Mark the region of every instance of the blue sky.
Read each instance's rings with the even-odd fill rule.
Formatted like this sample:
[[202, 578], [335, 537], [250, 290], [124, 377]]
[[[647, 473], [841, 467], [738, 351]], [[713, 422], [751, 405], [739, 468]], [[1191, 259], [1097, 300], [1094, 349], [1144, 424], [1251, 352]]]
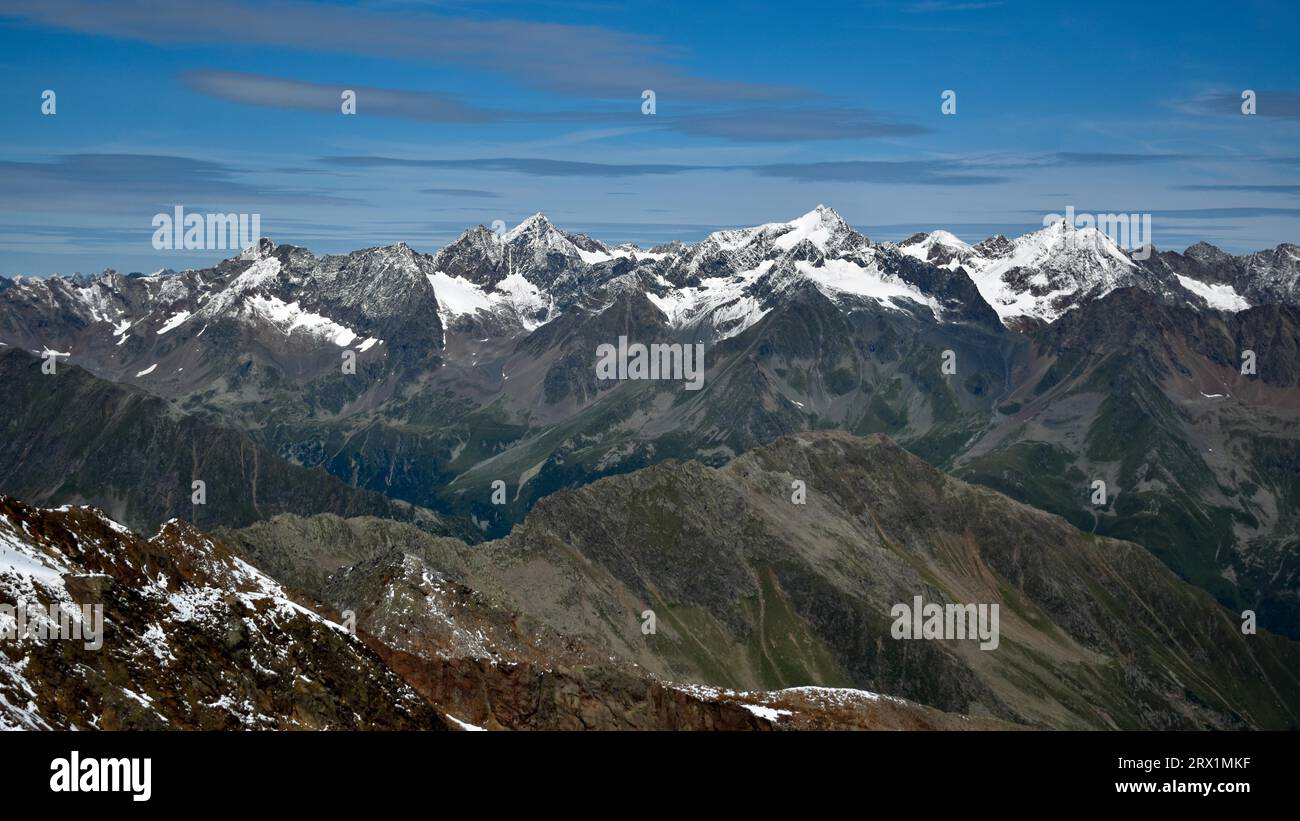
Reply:
[[[1064, 3], [923, 0], [798, 3], [564, 0], [536, 5], [487, 0], [339, 2], [0, 0], [0, 275], [209, 265], [225, 252], [153, 250], [151, 218], [180, 204], [188, 211], [259, 213], [263, 234], [324, 253], [397, 242], [431, 252], [470, 225], [517, 221], [542, 210], [558, 225], [612, 242], [694, 240], [716, 228], [790, 219], [824, 202], [876, 240], [942, 227], [973, 243], [992, 233], [1023, 233], [1072, 204], [1078, 212], [1151, 212], [1156, 247], [1180, 249], [1201, 238], [1240, 252], [1300, 241], [1300, 12], [1294, 2]], [[341, 90], [357, 91], [357, 115], [340, 113]], [[1258, 114], [1240, 113], [1243, 89], [1257, 92]], [[57, 114], [41, 114], [41, 93], [57, 92]], [[941, 94], [956, 91], [957, 114], [941, 114]], [[656, 114], [641, 112], [644, 89], [656, 91]]]

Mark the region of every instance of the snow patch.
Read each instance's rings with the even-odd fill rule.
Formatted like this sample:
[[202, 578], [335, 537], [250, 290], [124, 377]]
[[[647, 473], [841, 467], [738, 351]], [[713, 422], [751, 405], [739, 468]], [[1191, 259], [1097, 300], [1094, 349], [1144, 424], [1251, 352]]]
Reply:
[[785, 716], [793, 715], [792, 711], [784, 709], [774, 708], [759, 705], [747, 704], [739, 704], [744, 708], [756, 716], [772, 722], [778, 721], [780, 717]]
[[462, 277], [454, 277], [440, 271], [427, 275], [439, 306], [439, 315], [445, 324], [456, 316], [473, 315], [480, 311], [489, 312], [504, 307], [513, 312], [526, 330], [531, 331], [553, 318], [553, 304], [550, 298], [521, 274], [511, 274], [497, 283], [494, 290], [489, 292]]
[[290, 336], [294, 331], [301, 330], [312, 336], [323, 338], [340, 347], [346, 347], [359, 337], [355, 332], [323, 315], [302, 309], [297, 302], [287, 303], [275, 296], [256, 295], [245, 298], [245, 304], [252, 313], [265, 319], [280, 329], [286, 336]]
[[909, 300], [929, 307], [937, 319], [941, 316], [941, 310], [936, 300], [900, 279], [884, 274], [876, 266], [864, 267], [846, 259], [826, 259], [820, 267], [806, 261], [796, 261], [795, 266], [798, 271], [818, 285], [821, 290], [829, 296], [839, 293], [850, 294], [872, 299], [888, 309], [901, 310], [894, 300]]
[[426, 276], [434, 290], [441, 318], [449, 319], [454, 316], [472, 314], [490, 307], [491, 301], [477, 285], [461, 277], [454, 277], [439, 271]]
[[1176, 275], [1181, 285], [1189, 291], [1203, 298], [1212, 309], [1233, 313], [1245, 310], [1251, 307], [1250, 303], [1240, 296], [1230, 284], [1210, 284], [1182, 275]]
[[661, 296], [649, 291], [645, 296], [667, 316], [670, 324], [679, 328], [693, 327], [707, 319], [715, 329], [723, 329], [717, 336], [718, 341], [737, 335], [763, 318], [770, 311], [761, 305], [758, 299], [746, 294], [746, 289], [774, 266], [775, 260], [765, 260], [755, 268], [733, 276], [704, 279], [699, 286], [676, 288], [660, 276], [658, 283], [666, 288], [666, 293]]
[[163, 335], [174, 329], [191, 317], [191, 312], [187, 310], [180, 310], [170, 317], [157, 332], [157, 335]]
[[480, 727], [461, 720], [447, 713], [446, 717], [459, 726], [462, 730], [469, 731], [485, 731], [485, 728]]

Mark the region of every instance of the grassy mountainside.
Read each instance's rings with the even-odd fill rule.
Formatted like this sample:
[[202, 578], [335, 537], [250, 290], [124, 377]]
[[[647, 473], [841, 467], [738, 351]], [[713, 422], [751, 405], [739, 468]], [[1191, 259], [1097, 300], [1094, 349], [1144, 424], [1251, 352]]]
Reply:
[[[1095, 728], [1296, 727], [1300, 722], [1300, 646], [1271, 634], [1242, 635], [1236, 618], [1136, 545], [1081, 532], [1063, 520], [945, 475], [883, 437], [819, 432], [790, 435], [717, 468], [671, 461], [547, 497], [506, 539], [470, 546], [386, 521], [282, 518], [240, 531], [234, 537], [256, 560], [306, 567], [308, 575], [394, 549], [413, 555], [447, 578], [584, 645], [675, 680], [742, 689], [774, 689], [808, 685], [853, 687], [905, 698], [943, 710], [1050, 727]], [[892, 639], [890, 608], [919, 594], [928, 602], [999, 603], [1002, 641], [996, 650], [980, 650], [970, 641], [913, 641]], [[806, 505], [793, 504], [791, 485], [796, 479], [807, 484]], [[309, 557], [285, 555], [283, 544], [313, 544]], [[655, 634], [641, 631], [646, 609], [655, 612]]]
[[[1006, 411], [956, 461], [955, 474], [1064, 517], [1083, 530], [1139, 542], [1183, 578], [1208, 591], [1233, 610], [1256, 609], [1262, 624], [1293, 638], [1300, 637], [1300, 526], [1295, 485], [1300, 396], [1300, 310], [1285, 306], [1264, 306], [1230, 316], [1165, 305], [1143, 293], [1127, 289], [1071, 313], [1037, 335], [1027, 379], [1007, 400]], [[1093, 480], [1107, 483], [1107, 504], [1093, 505], [1091, 499]], [[1257, 373], [1241, 374], [1242, 352], [1255, 352]]]

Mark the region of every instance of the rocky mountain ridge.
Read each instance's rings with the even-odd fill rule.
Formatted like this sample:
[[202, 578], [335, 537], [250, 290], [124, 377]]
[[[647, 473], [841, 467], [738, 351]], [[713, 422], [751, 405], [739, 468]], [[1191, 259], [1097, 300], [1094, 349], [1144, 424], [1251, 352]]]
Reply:
[[[377, 635], [405, 637], [399, 649], [413, 674], [434, 659], [458, 656], [469, 679], [505, 658], [543, 666], [548, 647], [554, 669], [642, 669], [663, 680], [747, 693], [813, 686], [886, 694], [956, 713], [1042, 727], [1079, 728], [1293, 727], [1300, 716], [1299, 644], [1265, 633], [1243, 636], [1237, 616], [1177, 578], [1138, 545], [1083, 533], [1056, 517], [945, 476], [883, 437], [820, 432], [785, 437], [716, 469], [672, 461], [548, 496], [506, 538], [472, 546], [378, 519], [281, 517], [224, 534], [257, 562], [318, 589], [334, 606], [353, 608]], [[990, 652], [968, 641], [904, 641], [891, 633], [891, 608], [918, 595], [935, 602], [996, 602], [1002, 611], [1000, 644]], [[476, 701], [466, 713], [487, 720], [491, 707]], [[436, 692], [447, 683], [430, 672], [422, 685]], [[807, 488], [802, 504], [794, 499], [794, 479]], [[532, 646], [520, 636], [550, 636]]]

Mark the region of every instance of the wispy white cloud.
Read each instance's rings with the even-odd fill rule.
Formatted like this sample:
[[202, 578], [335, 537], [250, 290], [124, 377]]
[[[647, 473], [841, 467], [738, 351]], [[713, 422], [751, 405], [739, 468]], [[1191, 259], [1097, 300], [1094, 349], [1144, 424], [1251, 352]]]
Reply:
[[644, 88], [681, 100], [748, 101], [808, 98], [810, 91], [789, 85], [753, 83], [707, 77], [679, 67], [686, 55], [652, 37], [590, 25], [447, 16], [418, 9], [384, 10], [299, 2], [262, 3], [249, 0], [119, 0], [108, 4], [84, 0], [14, 0], [6, 4], [5, 15], [28, 24], [146, 42], [162, 46], [238, 43], [310, 52], [339, 53], [438, 65], [458, 65], [509, 76], [521, 84], [554, 92], [604, 98], [636, 98]]
[[[692, 135], [750, 142], [789, 142], [911, 136], [927, 133], [928, 129], [858, 107], [836, 106], [752, 106], [717, 109], [697, 105], [684, 108], [683, 113], [645, 117], [637, 105], [617, 110], [557, 110], [529, 111], [492, 109], [465, 102], [453, 96], [431, 92], [351, 86], [358, 114], [429, 122], [495, 124], [602, 124], [644, 132], [666, 129]], [[192, 91], [242, 104], [333, 114], [339, 113], [343, 86], [241, 72], [189, 71], [181, 79]]]

